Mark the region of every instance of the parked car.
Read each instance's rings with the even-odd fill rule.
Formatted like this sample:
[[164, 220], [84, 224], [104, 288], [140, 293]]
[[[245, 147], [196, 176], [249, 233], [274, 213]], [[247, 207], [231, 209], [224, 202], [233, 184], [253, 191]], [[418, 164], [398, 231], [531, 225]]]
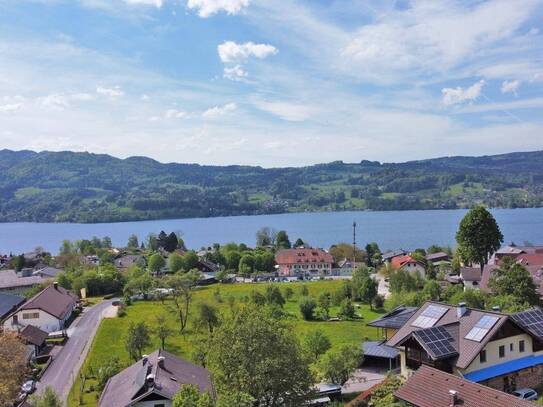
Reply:
[[532, 389], [528, 388], [522, 388], [524, 389], [519, 389], [513, 392], [512, 394], [517, 397], [521, 399], [533, 401], [538, 399], [538, 395], [536, 391]]
[[36, 389], [36, 382], [33, 380], [26, 380], [21, 387], [21, 392], [28, 394], [29, 394], [33, 393]]

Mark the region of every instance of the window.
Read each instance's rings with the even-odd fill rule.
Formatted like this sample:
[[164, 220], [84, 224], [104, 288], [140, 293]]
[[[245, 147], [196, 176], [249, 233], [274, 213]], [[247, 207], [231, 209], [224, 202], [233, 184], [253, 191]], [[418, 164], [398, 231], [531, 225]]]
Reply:
[[480, 359], [480, 363], [486, 363], [487, 358], [486, 357], [486, 350], [482, 350], [479, 355]]
[[499, 357], [502, 358], [505, 356], [505, 347], [506, 346], [502, 345], [500, 346], [499, 347]]
[[514, 351], [514, 347], [513, 343], [510, 343], [510, 352], [513, 352]]
[[33, 313], [23, 313], [22, 316], [23, 319], [35, 319], [39, 318], [39, 312], [35, 312]]
[[519, 343], [519, 352], [521, 352], [521, 353], [525, 351], [525, 342], [524, 340], [520, 340]]

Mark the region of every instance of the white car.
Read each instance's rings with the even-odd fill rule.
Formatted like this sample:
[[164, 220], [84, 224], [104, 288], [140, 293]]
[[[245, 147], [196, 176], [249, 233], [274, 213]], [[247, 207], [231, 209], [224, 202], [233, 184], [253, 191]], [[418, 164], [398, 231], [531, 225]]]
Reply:
[[538, 399], [538, 395], [536, 391], [532, 389], [528, 388], [522, 388], [524, 389], [519, 389], [513, 392], [512, 394], [517, 397], [521, 399], [533, 401]]
[[27, 380], [21, 387], [21, 392], [25, 393], [30, 394], [34, 392], [36, 388], [36, 382], [33, 380]]

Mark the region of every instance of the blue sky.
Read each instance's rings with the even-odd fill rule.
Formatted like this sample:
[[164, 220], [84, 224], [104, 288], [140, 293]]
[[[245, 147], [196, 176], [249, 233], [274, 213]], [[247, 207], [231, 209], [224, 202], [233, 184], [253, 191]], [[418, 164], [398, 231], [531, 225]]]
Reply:
[[479, 155], [543, 149], [543, 0], [442, 0], [348, 1], [304, 0], [0, 0], [0, 148], [89, 151], [123, 157], [143, 154], [164, 162], [195, 162], [205, 164], [245, 164], [266, 166], [299, 166], [336, 160], [355, 162], [365, 159], [392, 162], [451, 155]]

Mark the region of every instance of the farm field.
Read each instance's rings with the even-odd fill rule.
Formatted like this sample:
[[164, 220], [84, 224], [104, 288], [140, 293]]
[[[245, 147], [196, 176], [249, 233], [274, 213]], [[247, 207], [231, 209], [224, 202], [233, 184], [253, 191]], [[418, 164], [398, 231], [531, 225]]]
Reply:
[[[268, 284], [251, 284], [214, 285], [198, 289], [194, 293], [188, 325], [182, 335], [179, 331], [179, 326], [169, 308], [169, 301], [163, 304], [159, 301], [143, 301], [135, 302], [126, 308], [126, 316], [103, 320], [99, 328], [88, 356], [81, 370], [88, 376], [106, 361], [114, 357], [118, 357], [123, 367], [132, 363], [125, 349], [124, 342], [128, 327], [131, 322], [145, 321], [153, 333], [156, 315], [164, 315], [173, 333], [166, 341], [166, 350], [188, 360], [193, 360], [193, 351], [205, 338], [207, 333], [195, 326], [193, 317], [198, 303], [206, 302], [217, 307], [220, 313], [231, 312], [231, 303], [238, 304], [255, 290], [263, 293]], [[342, 281], [321, 281], [304, 283], [277, 283], [284, 294], [286, 287], [293, 288], [294, 294], [283, 307], [288, 315], [285, 319], [285, 323], [290, 325], [300, 339], [309, 331], [320, 329], [330, 338], [333, 348], [347, 343], [354, 344], [360, 343], [366, 339], [374, 339], [378, 337], [377, 329], [366, 326], [366, 322], [376, 318], [385, 311], [371, 311], [367, 305], [357, 305], [357, 312], [361, 319], [350, 321], [304, 321], [301, 317], [298, 306], [302, 286], [307, 286], [310, 295], [316, 297], [322, 292], [333, 292], [341, 287]], [[96, 406], [99, 395], [94, 388], [96, 382], [92, 379], [85, 379], [83, 392], [81, 394], [81, 378], [78, 377], [69, 395], [68, 402], [69, 407], [84, 406]], [[159, 348], [160, 342], [156, 335], [151, 336], [152, 345], [145, 350], [148, 354]], [[338, 307], [331, 307], [330, 316], [337, 316]]]

